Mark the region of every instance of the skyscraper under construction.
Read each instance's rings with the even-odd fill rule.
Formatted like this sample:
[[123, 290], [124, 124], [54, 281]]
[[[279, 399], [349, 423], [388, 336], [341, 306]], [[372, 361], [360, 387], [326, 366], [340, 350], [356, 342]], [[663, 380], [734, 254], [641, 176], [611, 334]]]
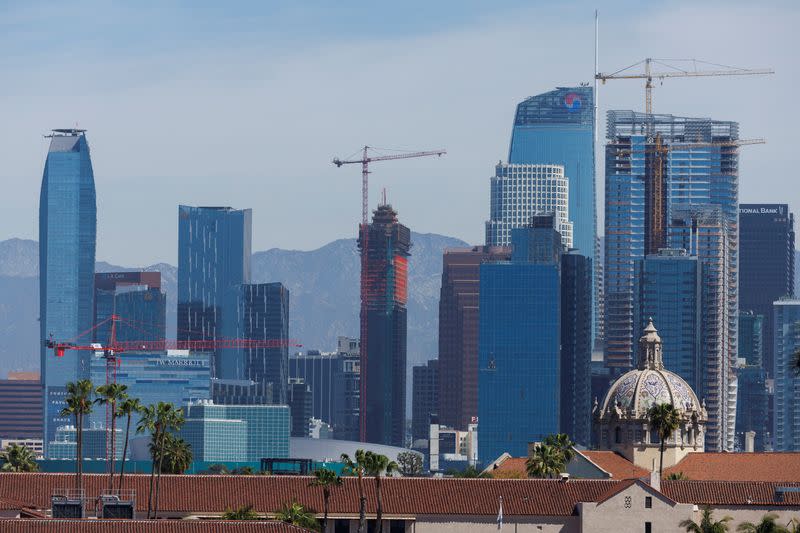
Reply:
[[407, 283], [410, 229], [398, 222], [397, 213], [390, 205], [383, 203], [373, 213], [372, 223], [361, 228], [358, 244], [362, 255], [361, 320], [361, 441], [399, 446], [403, 445], [405, 429], [407, 326]]

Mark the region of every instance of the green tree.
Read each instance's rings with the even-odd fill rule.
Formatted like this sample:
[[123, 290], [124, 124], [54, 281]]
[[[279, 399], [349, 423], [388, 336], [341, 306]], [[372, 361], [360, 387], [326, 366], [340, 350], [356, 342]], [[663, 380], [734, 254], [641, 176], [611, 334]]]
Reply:
[[421, 475], [423, 471], [423, 464], [422, 457], [420, 454], [410, 451], [405, 451], [398, 454], [397, 461], [400, 473], [404, 476], [414, 476]]
[[151, 448], [157, 451], [152, 462], [149, 486], [147, 518], [155, 517], [157, 512], [157, 505], [153, 505], [154, 493], [157, 501], [160, 482], [160, 472], [163, 460], [163, 443], [166, 433], [181, 426], [183, 422], [182, 409], [175, 409], [171, 403], [160, 402], [152, 404], [143, 409], [137, 428], [137, 433], [149, 432]]
[[398, 470], [398, 466], [396, 462], [390, 460], [387, 456], [368, 451], [365, 455], [365, 469], [368, 475], [374, 476], [376, 495], [376, 533], [382, 533], [382, 513], [383, 509], [382, 500], [382, 484], [381, 480], [383, 475], [388, 475], [390, 476]]
[[326, 532], [327, 528], [329, 509], [329, 503], [332, 487], [337, 487], [341, 486], [343, 482], [341, 477], [332, 470], [325, 468], [321, 468], [313, 472], [314, 478], [309, 486], [314, 486], [321, 487], [323, 491], [323, 514], [322, 531]]
[[362, 449], [357, 449], [355, 456], [355, 460], [351, 459], [347, 454], [342, 454], [340, 459], [344, 466], [343, 472], [348, 475], [356, 476], [359, 495], [359, 518], [358, 533], [364, 533], [366, 530], [366, 498], [363, 484], [363, 480], [366, 470], [367, 453]]
[[116, 419], [120, 416], [116, 406], [127, 398], [127, 386], [123, 384], [110, 383], [97, 387], [96, 392], [97, 398], [93, 401], [100, 405], [107, 405], [110, 409], [112, 414], [111, 419], [111, 431], [106, 438], [110, 440], [111, 457], [107, 458], [110, 462], [109, 490], [113, 489], [113, 478], [115, 473], [116, 453]]
[[92, 412], [92, 402], [91, 397], [94, 390], [94, 386], [90, 380], [85, 379], [74, 382], [68, 382], [66, 385], [67, 396], [65, 400], [66, 406], [60, 413], [61, 416], [73, 416], [75, 420], [76, 434], [76, 486], [79, 491], [82, 487], [82, 469], [83, 463], [82, 442], [84, 417]]
[[575, 456], [574, 443], [567, 434], [561, 433], [549, 435], [544, 439], [544, 444], [551, 446], [557, 450], [562, 456], [564, 464], [567, 465]]
[[698, 524], [693, 521], [688, 519], [679, 523], [680, 527], [684, 528], [687, 533], [724, 533], [729, 531], [728, 522], [732, 520], [732, 517], [726, 516], [718, 521], [714, 521], [713, 516], [713, 512], [710, 507], [706, 506], [702, 512], [702, 517], [700, 523]]
[[[191, 465], [193, 454], [190, 445], [182, 439], [175, 436], [168, 432], [164, 434], [163, 445], [163, 462], [161, 468], [161, 473], [172, 474], [183, 474]], [[151, 443], [150, 452], [153, 459], [155, 462], [158, 450]]]
[[228, 467], [224, 464], [210, 464], [208, 469], [203, 473], [213, 475], [225, 475], [230, 474]]
[[676, 473], [674, 472], [669, 474], [666, 478], [668, 480], [687, 480], [689, 479], [682, 471]]
[[671, 437], [674, 432], [680, 425], [680, 414], [676, 408], [671, 404], [664, 403], [662, 404], [654, 404], [648, 411], [648, 417], [651, 429], [657, 432], [660, 443], [659, 445], [660, 455], [659, 476], [663, 476], [663, 457], [667, 440]]
[[300, 504], [294, 501], [286, 504], [275, 512], [275, 519], [284, 522], [303, 528], [315, 531], [319, 531], [319, 524], [312, 509], [307, 510]]
[[[185, 422], [182, 408], [175, 409], [173, 405], [169, 403], [159, 402], [159, 407], [158, 411], [161, 413], [163, 430], [162, 432], [160, 445], [158, 447], [158, 462], [154, 503], [153, 510], [153, 517], [157, 519], [160, 491], [160, 481], [163, 470], [166, 453], [166, 444], [167, 436], [170, 435], [170, 431], [180, 429]], [[191, 463], [191, 455], [189, 461]]]
[[142, 412], [143, 406], [138, 398], [131, 398], [127, 397], [119, 405], [117, 409], [118, 417], [127, 417], [125, 439], [118, 485], [118, 490], [121, 491], [122, 487], [125, 467], [129, 442], [129, 436], [132, 418], [133, 415]]
[[238, 467], [231, 471], [230, 473], [234, 475], [253, 475], [256, 473], [252, 466], [246, 465], [247, 466]]
[[259, 520], [261, 518], [257, 512], [253, 510], [253, 504], [249, 504], [233, 509], [228, 508], [223, 514], [221, 519], [226, 520], [235, 520], [239, 521], [244, 520]]
[[791, 366], [796, 376], [800, 376], [800, 347], [793, 352], [792, 362]]
[[526, 462], [526, 470], [529, 477], [538, 478], [552, 478], [560, 474], [563, 470], [565, 466], [565, 462], [564, 457], [560, 451], [553, 446], [546, 444], [537, 444], [534, 448], [533, 452]]
[[478, 470], [475, 466], [469, 465], [465, 469], [460, 471], [455, 469], [449, 470], [446, 473], [456, 478], [491, 478], [491, 475], [485, 474]]
[[763, 516], [761, 521], [757, 524], [749, 522], [743, 522], [737, 526], [737, 531], [745, 533], [790, 533], [787, 528], [776, 523], [779, 515], [772, 513], [768, 513]]
[[35, 454], [27, 447], [12, 443], [3, 450], [0, 454], [0, 462], [2, 462], [1, 471], [8, 472], [33, 472], [38, 471], [39, 467], [35, 460]]

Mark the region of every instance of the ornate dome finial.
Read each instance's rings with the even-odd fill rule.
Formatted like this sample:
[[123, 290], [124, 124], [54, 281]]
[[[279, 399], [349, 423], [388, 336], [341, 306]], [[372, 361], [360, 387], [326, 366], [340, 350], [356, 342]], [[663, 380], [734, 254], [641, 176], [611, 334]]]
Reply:
[[639, 363], [638, 368], [641, 370], [649, 369], [656, 370], [664, 370], [662, 354], [662, 342], [653, 323], [652, 318], [649, 318], [648, 323], [643, 331], [643, 335], [639, 341]]

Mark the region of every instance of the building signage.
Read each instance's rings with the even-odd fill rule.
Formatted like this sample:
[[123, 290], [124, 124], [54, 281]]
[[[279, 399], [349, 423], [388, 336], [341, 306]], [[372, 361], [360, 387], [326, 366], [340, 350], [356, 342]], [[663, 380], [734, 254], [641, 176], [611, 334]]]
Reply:
[[206, 366], [207, 362], [203, 360], [179, 359], [155, 359], [155, 364], [159, 366]]
[[740, 214], [757, 214], [780, 215], [784, 215], [784, 206], [780, 205], [770, 205], [767, 206], [740, 207]]

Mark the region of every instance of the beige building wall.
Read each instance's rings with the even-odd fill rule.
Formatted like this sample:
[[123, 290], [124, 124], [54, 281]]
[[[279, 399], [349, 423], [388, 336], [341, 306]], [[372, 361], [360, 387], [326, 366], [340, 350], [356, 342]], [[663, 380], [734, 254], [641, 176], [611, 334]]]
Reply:
[[[693, 505], [673, 502], [658, 493], [647, 490], [640, 485], [635, 484], [602, 503], [579, 503], [578, 510], [581, 521], [581, 533], [607, 533], [612, 532], [645, 533], [647, 523], [651, 523], [651, 531], [655, 533], [684, 531], [677, 525], [683, 520], [693, 517]], [[647, 497], [651, 498], [652, 508], [646, 508]]]
[[444, 517], [430, 516], [418, 516], [416, 520], [406, 532], [413, 533], [463, 533], [467, 532], [486, 533], [580, 533], [579, 517], [504, 517], [503, 527], [498, 529], [497, 516], [477, 517], [471, 516], [467, 517], [449, 516]]

